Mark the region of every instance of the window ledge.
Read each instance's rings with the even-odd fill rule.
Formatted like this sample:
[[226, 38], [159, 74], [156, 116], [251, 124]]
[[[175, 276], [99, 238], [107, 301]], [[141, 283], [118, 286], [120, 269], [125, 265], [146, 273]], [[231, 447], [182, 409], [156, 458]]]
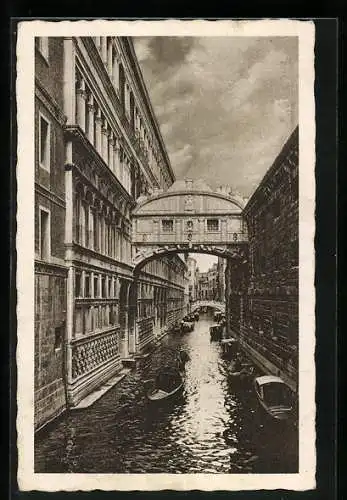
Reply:
[[47, 166], [43, 164], [40, 162], [39, 163], [40, 168], [41, 168], [49, 173], [50, 173], [50, 166]]
[[47, 66], [48, 67], [50, 66], [48, 54], [47, 56], [38, 48], [36, 49], [41, 58]]

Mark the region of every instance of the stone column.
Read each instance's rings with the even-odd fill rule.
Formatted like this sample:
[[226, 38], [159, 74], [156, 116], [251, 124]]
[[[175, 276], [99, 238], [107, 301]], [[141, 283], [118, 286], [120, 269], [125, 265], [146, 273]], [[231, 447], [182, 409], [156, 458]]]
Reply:
[[113, 71], [113, 67], [112, 69], [113, 63], [113, 46], [112, 39], [111, 39], [107, 41], [107, 67], [110, 78], [112, 79]]
[[[74, 199], [72, 170], [70, 168], [65, 170], [65, 199], [67, 212], [66, 213], [65, 222], [66, 264], [68, 267], [68, 271], [66, 287], [67, 298], [66, 299], [66, 346], [64, 347], [66, 350], [66, 365], [67, 379], [69, 383], [72, 381], [72, 352], [71, 343], [70, 343], [74, 336], [74, 326], [75, 284], [75, 275], [74, 268], [72, 263], [73, 227], [74, 222], [73, 217], [74, 212], [73, 207]], [[71, 148], [68, 148], [66, 152], [66, 163], [71, 165], [72, 161]]]
[[101, 274], [99, 274], [98, 279], [98, 296], [99, 298], [102, 297], [102, 278]]
[[115, 298], [115, 278], [116, 277], [112, 276], [111, 281], [111, 298]]
[[95, 297], [94, 284], [94, 274], [95, 276], [94, 272], [91, 272], [90, 275], [90, 283], [91, 297], [93, 298]]
[[111, 130], [109, 137], [108, 143], [109, 151], [108, 155], [109, 161], [108, 167], [114, 172], [114, 135], [112, 131]]
[[94, 118], [95, 120], [94, 113], [95, 115], [94, 99], [92, 94], [90, 94], [89, 99], [87, 104], [88, 114], [88, 128], [87, 132], [90, 143], [94, 145]]
[[89, 224], [88, 231], [88, 247], [94, 250], [94, 229], [95, 231], [94, 224], [93, 211], [91, 207], [89, 205], [88, 210], [89, 210], [88, 219], [88, 226]]
[[95, 147], [99, 154], [102, 156], [102, 134], [101, 130], [102, 124], [102, 119], [101, 112], [100, 108], [98, 108], [95, 120]]
[[119, 155], [118, 157], [119, 159], [119, 164], [118, 162], [119, 169], [119, 173], [118, 177], [119, 181], [123, 184], [123, 171], [124, 173], [123, 165], [123, 161], [124, 159], [122, 147], [120, 146], [118, 151]]
[[100, 50], [101, 46], [101, 37], [94, 37], [95, 43], [95, 44], [98, 50]]
[[102, 158], [104, 159], [105, 163], [108, 163], [108, 125], [106, 119], [103, 120], [102, 133]]
[[83, 79], [82, 79], [76, 92], [76, 96], [77, 116], [77, 123], [80, 128], [85, 132], [86, 122], [86, 100], [85, 83]]
[[113, 156], [113, 171], [118, 180], [119, 178], [119, 140], [114, 136], [113, 141], [114, 139], [114, 146], [113, 144], [114, 149]]
[[64, 56], [63, 77], [64, 81], [63, 85], [64, 103], [64, 112], [67, 118], [67, 124], [70, 125], [75, 123], [75, 106], [76, 102], [75, 89], [75, 49], [72, 37], [64, 38]]
[[101, 57], [104, 64], [107, 64], [107, 37], [101, 37]]
[[86, 271], [82, 270], [81, 275], [81, 297], [85, 298], [86, 297], [85, 288], [85, 272]]
[[118, 56], [114, 51], [113, 63], [112, 72], [112, 81], [118, 95], [119, 89], [119, 61], [120, 63]]
[[102, 255], [104, 252], [104, 213], [102, 212], [100, 213], [99, 224], [99, 250]]

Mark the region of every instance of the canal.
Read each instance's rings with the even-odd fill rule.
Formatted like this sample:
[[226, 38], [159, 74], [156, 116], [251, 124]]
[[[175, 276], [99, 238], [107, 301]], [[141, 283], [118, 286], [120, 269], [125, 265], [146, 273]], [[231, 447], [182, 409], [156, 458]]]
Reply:
[[[237, 380], [229, 375], [230, 361], [222, 360], [219, 343], [210, 342], [209, 331], [212, 320], [208, 315], [202, 315], [193, 332], [182, 335], [169, 335], [164, 338], [160, 347], [90, 408], [65, 414], [48, 428], [38, 433], [35, 439], [35, 472], [104, 473], [292, 473], [298, 471], [297, 431], [290, 427], [276, 428], [265, 420], [254, 395], [251, 383], [241, 385]], [[186, 382], [184, 394], [175, 403], [154, 410], [146, 400], [143, 380], [150, 377], [157, 368], [162, 365], [177, 347], [182, 347], [189, 353], [190, 359], [186, 366]]]

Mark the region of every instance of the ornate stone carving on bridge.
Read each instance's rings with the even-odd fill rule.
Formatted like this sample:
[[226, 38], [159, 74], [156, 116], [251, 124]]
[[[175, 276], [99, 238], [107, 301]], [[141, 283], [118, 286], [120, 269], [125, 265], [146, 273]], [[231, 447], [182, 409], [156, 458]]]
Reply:
[[184, 210], [187, 211], [193, 211], [194, 209], [194, 204], [193, 197], [191, 195], [187, 195], [189, 196], [186, 196], [185, 201]]

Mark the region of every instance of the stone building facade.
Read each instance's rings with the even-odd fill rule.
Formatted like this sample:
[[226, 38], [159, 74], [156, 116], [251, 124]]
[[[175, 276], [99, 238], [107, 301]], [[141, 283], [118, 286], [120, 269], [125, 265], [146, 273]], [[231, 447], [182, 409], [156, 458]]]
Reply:
[[218, 281], [218, 296], [217, 300], [221, 301], [225, 301], [225, 277], [227, 262], [227, 260], [221, 257], [218, 257], [217, 265]]
[[299, 221], [298, 216], [298, 176], [299, 168], [298, 147], [298, 128], [296, 128], [248, 202], [243, 213], [248, 226], [249, 248], [249, 260], [237, 265], [230, 260], [227, 265], [226, 281], [228, 329], [240, 336], [246, 344], [262, 355], [278, 370], [296, 380], [297, 374], [298, 324], [298, 279], [299, 275], [298, 248]]
[[196, 259], [191, 256], [190, 255], [187, 259], [188, 272], [189, 288], [189, 298], [190, 302], [193, 302], [197, 300], [197, 263]]
[[35, 427], [40, 427], [67, 405], [74, 406], [89, 393], [122, 369], [122, 362], [143, 352], [183, 311], [186, 264], [177, 256], [149, 263], [134, 278], [132, 238], [132, 213], [138, 197], [148, 195], [159, 189], [166, 190], [175, 180], [130, 38], [109, 37], [82, 37], [54, 38], [38, 38], [35, 63], [36, 93], [35, 125], [36, 129], [36, 157], [35, 278], [36, 316], [35, 359]]
[[[66, 330], [66, 290], [67, 268], [65, 264], [64, 230], [65, 222], [64, 138], [63, 131], [65, 120], [63, 109], [63, 96], [62, 92], [63, 80], [62, 39], [36, 38], [35, 43], [35, 213], [35, 359], [34, 365], [35, 419], [37, 426], [55, 417], [63, 411], [66, 405], [65, 390], [64, 352]], [[57, 62], [53, 65], [49, 64], [52, 59]]]
[[197, 300], [225, 301], [224, 287], [225, 279], [226, 259], [219, 257], [218, 262], [213, 264], [209, 270], [205, 272], [196, 272], [197, 292]]

